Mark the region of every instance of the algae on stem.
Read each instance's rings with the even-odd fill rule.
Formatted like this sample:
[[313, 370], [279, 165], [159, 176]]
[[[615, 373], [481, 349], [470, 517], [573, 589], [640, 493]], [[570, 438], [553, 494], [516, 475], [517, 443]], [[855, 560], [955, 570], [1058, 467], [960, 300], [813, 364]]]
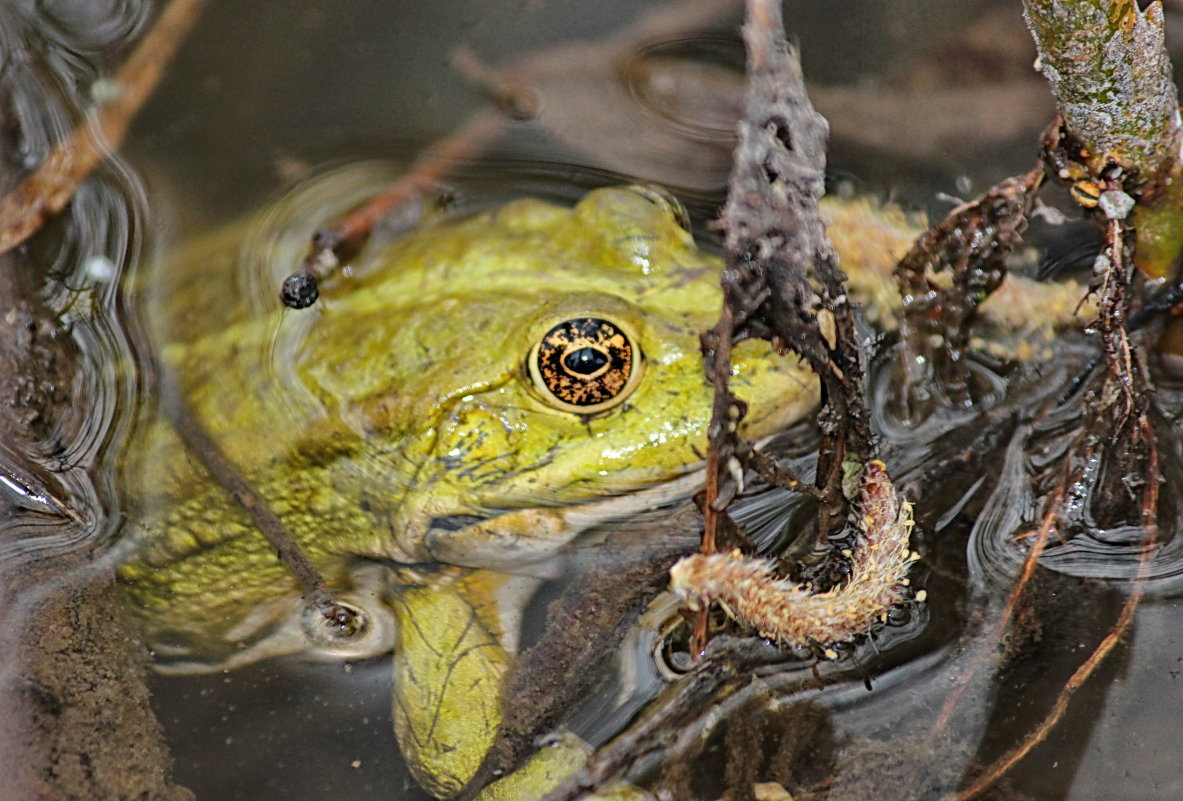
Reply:
[[1114, 165], [1120, 166], [1126, 189], [1139, 200], [1130, 218], [1137, 231], [1137, 264], [1154, 278], [1169, 275], [1183, 246], [1183, 186], [1180, 154], [1183, 147], [1183, 122], [1165, 42], [1162, 3], [1154, 2], [1141, 12], [1133, 0], [1024, 0], [1024, 13], [1040, 54], [1036, 64], [1050, 83], [1067, 132], [1080, 145], [1083, 164], [1093, 178], [1109, 178]]

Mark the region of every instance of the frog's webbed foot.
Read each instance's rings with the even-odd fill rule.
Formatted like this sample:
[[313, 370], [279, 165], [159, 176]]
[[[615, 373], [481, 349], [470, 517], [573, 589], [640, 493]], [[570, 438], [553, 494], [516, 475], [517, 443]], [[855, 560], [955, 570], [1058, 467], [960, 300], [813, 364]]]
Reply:
[[[393, 714], [396, 732], [408, 766], [421, 785], [438, 798], [456, 795], [475, 773], [493, 742], [502, 717], [502, 684], [515, 648], [521, 610], [537, 585], [537, 580], [487, 571], [452, 568], [434, 575], [431, 582], [402, 588], [394, 601], [398, 632], [395, 649]], [[478, 801], [523, 801], [541, 797], [584, 765], [591, 748], [574, 734], [560, 734], [544, 746], [518, 770], [486, 787], [477, 797]], [[646, 796], [633, 789], [631, 795], [608, 794], [594, 798], [640, 799]]]
[[[542, 797], [572, 776], [585, 764], [592, 751], [590, 746], [574, 734], [562, 732], [546, 743], [517, 771], [491, 784], [476, 796], [475, 801], [528, 801]], [[582, 797], [586, 801], [652, 801], [652, 795], [626, 782], [616, 782]]]

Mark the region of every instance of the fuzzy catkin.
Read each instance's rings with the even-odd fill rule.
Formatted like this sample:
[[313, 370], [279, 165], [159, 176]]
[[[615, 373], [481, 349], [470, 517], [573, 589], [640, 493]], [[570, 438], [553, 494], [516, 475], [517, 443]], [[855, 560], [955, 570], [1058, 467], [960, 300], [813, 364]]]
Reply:
[[910, 550], [910, 534], [913, 524], [911, 505], [897, 495], [883, 463], [874, 459], [865, 468], [860, 500], [863, 519], [851, 558], [851, 576], [847, 582], [823, 593], [813, 593], [808, 585], [799, 585], [773, 578], [771, 560], [743, 556], [739, 551], [707, 555], [697, 554], [683, 558], [671, 568], [671, 589], [686, 601], [688, 608], [697, 610], [717, 602], [723, 604], [739, 621], [755, 629], [761, 635], [787, 646], [840, 643], [864, 633], [894, 605], [906, 600], [908, 567], [919, 557]]

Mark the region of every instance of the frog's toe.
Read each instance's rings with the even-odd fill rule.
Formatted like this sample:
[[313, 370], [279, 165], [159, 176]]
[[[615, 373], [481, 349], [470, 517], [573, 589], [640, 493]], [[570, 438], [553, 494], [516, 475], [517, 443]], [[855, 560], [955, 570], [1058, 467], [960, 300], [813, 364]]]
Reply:
[[[490, 785], [478, 795], [476, 801], [526, 801], [543, 797], [571, 777], [584, 766], [592, 751], [591, 747], [579, 737], [568, 732], [561, 732], [552, 737], [518, 770]], [[589, 801], [651, 801], [652, 795], [627, 782], [618, 781], [581, 797]]]

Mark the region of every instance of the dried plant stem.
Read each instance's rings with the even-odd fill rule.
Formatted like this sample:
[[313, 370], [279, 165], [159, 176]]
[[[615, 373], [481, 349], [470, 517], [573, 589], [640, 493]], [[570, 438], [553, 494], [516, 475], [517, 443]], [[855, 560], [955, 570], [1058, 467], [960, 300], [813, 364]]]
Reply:
[[[748, 58], [748, 87], [727, 200], [721, 216], [726, 263], [722, 276], [723, 308], [718, 323], [702, 339], [704, 371], [716, 390], [710, 427], [702, 556], [713, 557], [729, 503], [741, 491], [744, 458], [750, 461], [751, 446], [740, 439], [737, 428], [747, 408], [728, 389], [732, 344], [752, 336], [768, 340], [778, 347], [791, 349], [811, 366], [824, 387], [817, 475], [818, 540], [845, 524], [850, 500], [843, 480], [848, 460], [860, 465], [870, 454], [869, 412], [861, 391], [861, 369], [852, 313], [818, 205], [824, 189], [826, 122], [812, 107], [804, 88], [799, 61], [785, 38], [779, 3], [770, 0], [748, 0], [743, 32]], [[704, 647], [707, 621], [700, 605], [691, 641], [696, 653]]]
[[[729, 382], [734, 321], [731, 305], [725, 301], [715, 328], [703, 334], [704, 369], [714, 388], [712, 419], [708, 431], [709, 445], [705, 478], [706, 482], [703, 505], [704, 525], [700, 546], [701, 554], [714, 554], [717, 550], [721, 523], [726, 514], [726, 507], [739, 489], [733, 477], [724, 471], [742, 445], [736, 429], [745, 409], [730, 391]], [[708, 628], [708, 609], [702, 608], [695, 612], [690, 644], [692, 654], [701, 654], [706, 647]], [[728, 490], [727, 495], [720, 497], [720, 487], [723, 481]]]
[[100, 162], [120, 146], [132, 119], [157, 86], [167, 66], [199, 16], [206, 0], [171, 0], [117, 74], [118, 95], [89, 115], [66, 141], [56, 146], [42, 164], [12, 191], [0, 199], [0, 254], [24, 242], [67, 205], [80, 184]]
[[[1007, 276], [1006, 259], [1019, 241], [1045, 172], [1041, 164], [1029, 173], [1002, 181], [976, 200], [956, 207], [940, 222], [921, 235], [894, 269], [902, 303], [900, 360], [907, 379], [904, 391], [909, 417], [924, 418], [935, 396], [930, 385], [938, 381], [946, 401], [965, 408], [973, 401], [965, 359], [979, 306], [996, 290]], [[924, 401], [911, 397], [917, 393]]]
[[[722, 219], [726, 265], [721, 278], [724, 305], [717, 323], [702, 339], [704, 370], [715, 391], [710, 427], [701, 557], [680, 565], [682, 586], [696, 614], [691, 637], [692, 652], [701, 654], [707, 640], [707, 608], [714, 599], [708, 580], [719, 579], [719, 586], [767, 591], [763, 608], [785, 617], [797, 613], [779, 605], [800, 588], [780, 587], [763, 561], [716, 553], [728, 506], [742, 488], [745, 461], [791, 489], [800, 483], [767, 459], [760, 459], [737, 432], [747, 407], [729, 389], [732, 343], [754, 336], [791, 350], [810, 365], [823, 387], [816, 489], [808, 493], [818, 501], [818, 542], [845, 524], [854, 491], [844, 479], [861, 467], [871, 452], [869, 413], [861, 387], [862, 374], [852, 312], [817, 203], [824, 193], [825, 144], [828, 126], [808, 100], [797, 56], [785, 39], [780, 4], [771, 0], [748, 0], [743, 34], [748, 58], [745, 109]], [[853, 634], [840, 626], [831, 634], [809, 627], [796, 632], [753, 615], [758, 609], [744, 605], [758, 596], [744, 600], [729, 596], [726, 600], [759, 629], [779, 630], [785, 642], [836, 642]], [[793, 600], [791, 606], [814, 605], [820, 611], [825, 603], [819, 594], [816, 601]], [[869, 625], [850, 608], [843, 611], [857, 618], [859, 632]], [[815, 616], [817, 627], [826, 622]]]
[[[1134, 271], [1130, 253], [1135, 235], [1126, 219], [1110, 219], [1105, 227], [1105, 244], [1096, 266], [1103, 271], [1097, 322], [1105, 369], [1098, 386], [1086, 396], [1081, 428], [1064, 459], [1074, 466], [1074, 474], [1063, 482], [1076, 488], [1059, 512], [1069, 526], [1083, 521], [1075, 519], [1083, 508], [1082, 502], [1101, 497], [1105, 507], [1092, 509], [1096, 518], [1110, 523], [1136, 515], [1141, 526], [1154, 527], [1160, 480], [1155, 432], [1149, 414], [1153, 389], [1143, 365], [1143, 360], [1130, 339], [1129, 294]], [[1107, 468], [1099, 477], [1088, 469], [1088, 465], [1100, 462]], [[1135, 509], [1129, 488], [1141, 486], [1141, 497]]]

